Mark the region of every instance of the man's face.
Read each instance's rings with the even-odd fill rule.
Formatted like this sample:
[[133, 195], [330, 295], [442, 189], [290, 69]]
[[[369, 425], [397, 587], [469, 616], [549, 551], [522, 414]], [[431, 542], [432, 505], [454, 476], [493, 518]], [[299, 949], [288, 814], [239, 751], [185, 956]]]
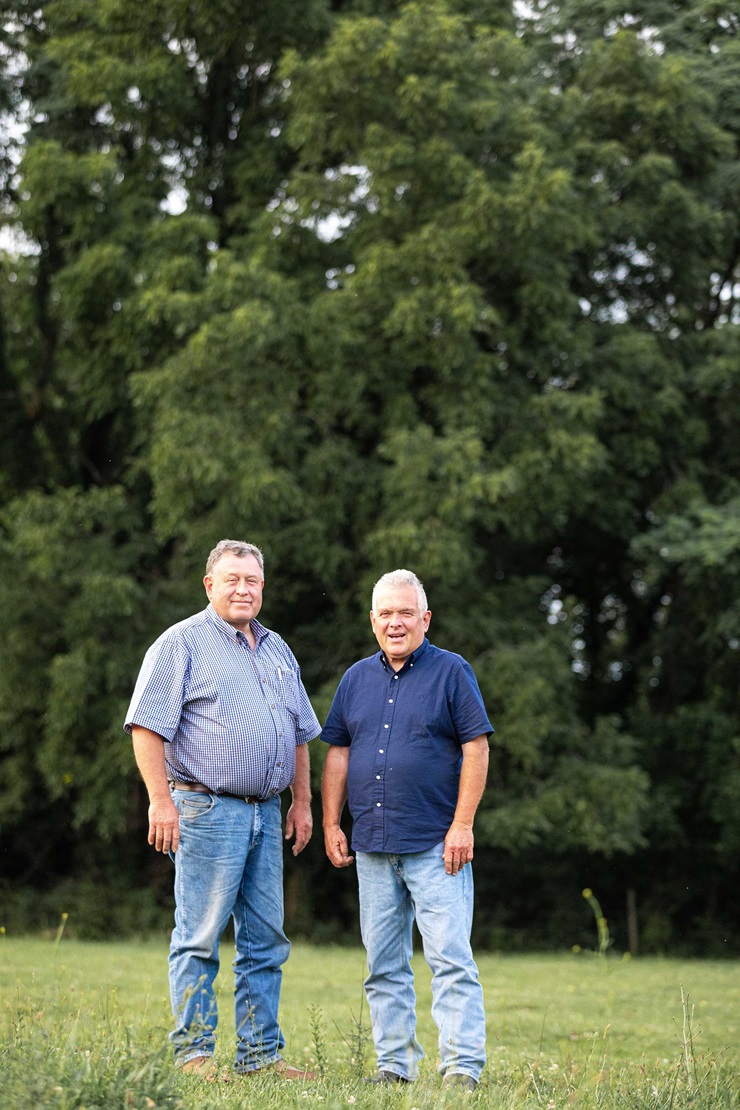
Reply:
[[370, 615], [372, 625], [376, 638], [388, 661], [396, 670], [400, 669], [406, 658], [422, 645], [431, 617], [431, 611], [421, 612], [418, 594], [415, 588], [410, 586], [394, 587], [381, 590], [376, 598], [376, 608]]
[[260, 566], [256, 558], [251, 555], [241, 557], [227, 552], [218, 561], [213, 568], [211, 574], [204, 577], [204, 584], [208, 598], [217, 614], [231, 625], [243, 631], [247, 628], [252, 618], [257, 616], [261, 608], [264, 583]]

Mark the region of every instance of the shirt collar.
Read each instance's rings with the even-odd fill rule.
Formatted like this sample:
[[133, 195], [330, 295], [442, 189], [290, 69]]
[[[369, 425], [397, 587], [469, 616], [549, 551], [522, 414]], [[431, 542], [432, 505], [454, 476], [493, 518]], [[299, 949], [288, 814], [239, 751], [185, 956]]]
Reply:
[[[235, 640], [242, 638], [246, 639], [245, 634], [226, 621], [217, 614], [210, 602], [206, 609], [206, 615], [220, 630]], [[260, 644], [269, 633], [269, 630], [264, 626], [254, 617], [250, 622], [250, 627], [255, 639], [256, 645]]]
[[[404, 664], [399, 670], [394, 672], [399, 674], [418, 661], [429, 646], [429, 640], [425, 637], [421, 645], [404, 660]], [[385, 654], [382, 650], [378, 652], [378, 657], [381, 663], [386, 670], [393, 670], [386, 658]]]

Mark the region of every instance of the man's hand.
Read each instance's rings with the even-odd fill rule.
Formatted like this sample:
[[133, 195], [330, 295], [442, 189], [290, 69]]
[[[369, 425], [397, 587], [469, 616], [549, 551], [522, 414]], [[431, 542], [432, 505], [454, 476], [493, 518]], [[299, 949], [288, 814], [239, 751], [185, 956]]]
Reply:
[[324, 828], [325, 848], [326, 854], [335, 867], [342, 868], [349, 866], [354, 862], [354, 857], [349, 854], [347, 838], [339, 825], [331, 825]]
[[179, 819], [178, 812], [170, 795], [152, 801], [149, 807], [149, 824], [148, 843], [161, 853], [176, 852], [179, 845]]
[[473, 859], [474, 836], [472, 826], [459, 821], [453, 821], [445, 839], [445, 845], [443, 857], [447, 874], [456, 875], [458, 871]]
[[289, 809], [286, 817], [285, 834], [286, 841], [295, 835], [295, 841], [292, 848], [293, 855], [297, 856], [307, 845], [312, 835], [313, 825], [310, 803], [306, 802], [299, 802], [294, 800]]

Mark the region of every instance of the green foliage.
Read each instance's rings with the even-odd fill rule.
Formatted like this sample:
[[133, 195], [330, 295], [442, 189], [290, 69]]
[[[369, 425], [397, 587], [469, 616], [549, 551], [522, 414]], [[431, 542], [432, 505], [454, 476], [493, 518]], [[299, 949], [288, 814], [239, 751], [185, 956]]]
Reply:
[[[0, 103], [29, 124], [24, 140], [7, 139], [0, 164], [8, 189], [2, 216], [24, 232], [26, 252], [6, 251], [0, 276], [0, 550], [5, 631], [0, 648], [0, 756], [5, 797], [0, 823], [19, 840], [9, 879], [43, 876], [48, 888], [91, 865], [103, 871], [111, 837], [127, 875], [140, 875], [144, 814], [121, 721], [143, 650], [160, 630], [200, 606], [204, 555], [225, 534], [257, 541], [267, 553], [266, 619], [290, 640], [317, 705], [325, 711], [342, 668], [374, 649], [366, 618], [371, 583], [393, 565], [412, 565], [429, 588], [433, 639], [472, 660], [495, 724], [491, 782], [479, 818], [479, 897], [490, 904], [510, 882], [495, 925], [510, 937], [531, 926], [531, 905], [510, 876], [526, 865], [530, 883], [581, 888], [609, 858], [605, 911], [618, 937], [625, 889], [635, 890], [645, 934], [721, 949], [737, 907], [738, 666], [740, 463], [738, 452], [738, 126], [736, 17], [722, 4], [644, 2], [626, 13], [609, 1], [521, 7], [475, 0], [240, 5], [233, 1], [52, 0], [37, 10], [12, 0], [2, 32]], [[314, 850], [303, 863], [343, 925], [351, 897]], [[64, 853], [36, 857], [30, 832], [50, 843], [64, 814]], [[330, 927], [319, 905], [310, 912], [316, 929]]]
[[52, 496], [35, 491], [15, 501], [3, 515], [2, 559], [6, 572], [0, 594], [3, 611], [14, 613], [14, 626], [0, 644], [0, 674], [3, 765], [8, 775], [1, 823], [12, 826], [27, 806], [29, 797], [42, 783], [47, 798], [73, 800], [72, 824], [80, 827], [92, 822], [105, 837], [121, 829], [126, 816], [120, 807], [117, 786], [129, 772], [129, 754], [119, 741], [120, 714], [126, 710], [123, 689], [138, 656], [140, 628], [151, 593], [136, 576], [148, 549], [123, 490], [113, 487], [85, 492], [69, 488]]

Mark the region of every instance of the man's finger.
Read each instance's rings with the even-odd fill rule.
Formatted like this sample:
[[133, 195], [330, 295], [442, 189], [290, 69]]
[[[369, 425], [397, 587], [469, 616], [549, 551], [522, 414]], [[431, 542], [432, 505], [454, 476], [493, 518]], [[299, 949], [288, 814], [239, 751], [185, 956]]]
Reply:
[[296, 828], [295, 835], [295, 841], [292, 850], [294, 856], [296, 856], [305, 848], [309, 841], [311, 836], [311, 827], [307, 828]]

